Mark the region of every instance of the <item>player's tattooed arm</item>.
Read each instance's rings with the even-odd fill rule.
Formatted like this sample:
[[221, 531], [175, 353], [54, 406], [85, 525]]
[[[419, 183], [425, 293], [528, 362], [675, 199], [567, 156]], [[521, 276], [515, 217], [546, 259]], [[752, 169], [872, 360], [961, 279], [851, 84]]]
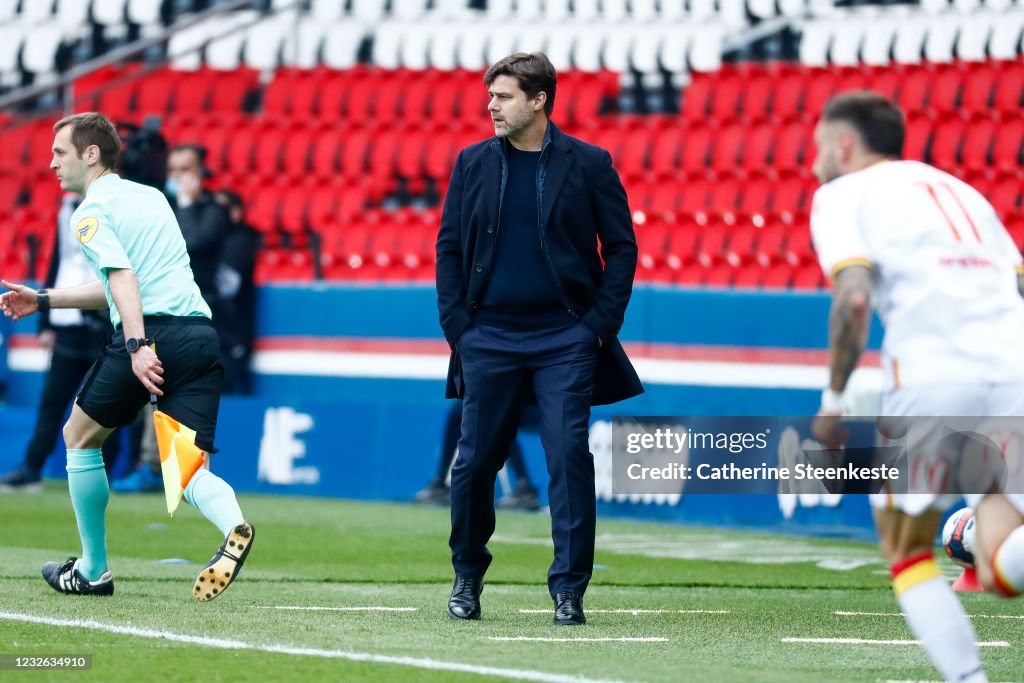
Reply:
[[838, 272], [833, 279], [833, 295], [829, 323], [831, 389], [840, 393], [844, 390], [866, 344], [870, 323], [870, 300], [873, 284], [871, 268], [860, 265], [851, 265]]

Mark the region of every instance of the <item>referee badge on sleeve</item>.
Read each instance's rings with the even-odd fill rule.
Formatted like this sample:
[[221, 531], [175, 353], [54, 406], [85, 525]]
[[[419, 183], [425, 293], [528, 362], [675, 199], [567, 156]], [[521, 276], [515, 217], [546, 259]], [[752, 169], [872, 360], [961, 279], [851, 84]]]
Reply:
[[99, 221], [95, 218], [90, 217], [82, 220], [76, 225], [76, 236], [81, 243], [88, 243], [93, 237], [99, 226]]

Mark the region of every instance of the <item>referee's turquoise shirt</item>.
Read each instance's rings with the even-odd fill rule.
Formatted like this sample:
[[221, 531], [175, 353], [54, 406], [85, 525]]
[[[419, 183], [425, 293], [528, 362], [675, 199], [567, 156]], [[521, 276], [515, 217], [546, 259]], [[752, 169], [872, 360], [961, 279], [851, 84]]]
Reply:
[[115, 328], [121, 323], [121, 316], [111, 296], [108, 275], [110, 270], [129, 269], [134, 271], [139, 284], [143, 315], [194, 316], [212, 318], [211, 310], [202, 297], [193, 275], [184, 239], [172, 209], [165, 197], [159, 190], [109, 174], [92, 181], [83, 201], [71, 217], [71, 225], [89, 263], [103, 283], [110, 312], [110, 319]]

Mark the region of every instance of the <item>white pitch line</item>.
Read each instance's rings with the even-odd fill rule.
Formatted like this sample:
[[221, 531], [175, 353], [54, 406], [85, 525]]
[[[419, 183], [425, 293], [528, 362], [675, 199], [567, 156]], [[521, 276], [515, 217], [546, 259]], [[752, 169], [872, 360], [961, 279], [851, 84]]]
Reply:
[[[904, 613], [859, 612], [856, 611], [835, 611], [834, 614], [838, 616], [867, 616], [890, 617], [905, 617]], [[1024, 615], [1001, 615], [979, 614], [967, 615], [972, 618], [993, 619], [1024, 620]]]
[[258, 609], [293, 610], [302, 611], [328, 611], [351, 612], [416, 612], [419, 608], [413, 607], [362, 606], [340, 606], [336, 607], [328, 606], [252, 606]]
[[[729, 610], [678, 610], [656, 609], [586, 609], [587, 613], [626, 614], [636, 615], [649, 614], [728, 614]], [[547, 614], [552, 611], [549, 609], [520, 609], [519, 612], [523, 614]]]
[[[916, 679], [886, 679], [877, 681], [877, 683], [945, 683], [942, 681], [934, 680]], [[1014, 683], [1008, 681], [1006, 682], [997, 682], [1000, 683]], [[991, 683], [997, 683], [996, 681]]]
[[[920, 645], [922, 641], [914, 640], [878, 640], [854, 638], [809, 638], [787, 637], [780, 640], [784, 643], [834, 644], [854, 644], [877, 645]], [[979, 647], [1010, 647], [1009, 643], [1005, 641], [984, 641], [975, 643]]]
[[487, 640], [500, 641], [543, 642], [669, 642], [669, 638], [659, 637], [566, 637], [562, 638], [554, 637], [537, 637], [517, 636], [513, 637], [489, 636]]
[[592, 679], [576, 675], [559, 674], [533, 670], [495, 667], [423, 658], [385, 655], [359, 652], [296, 647], [282, 644], [257, 644], [236, 640], [198, 636], [178, 633], [96, 622], [92, 620], [59, 619], [28, 614], [0, 611], [0, 620], [16, 621], [82, 629], [88, 629], [117, 634], [179, 642], [220, 649], [261, 651], [269, 653], [316, 657], [383, 664], [391, 664], [429, 670], [451, 671], [543, 683], [623, 683], [619, 681], [603, 679]]

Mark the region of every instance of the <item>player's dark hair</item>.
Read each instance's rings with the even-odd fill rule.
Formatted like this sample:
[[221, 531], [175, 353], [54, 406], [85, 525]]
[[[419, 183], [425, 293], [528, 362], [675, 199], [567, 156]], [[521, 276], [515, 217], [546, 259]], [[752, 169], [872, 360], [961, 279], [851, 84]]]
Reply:
[[824, 108], [821, 119], [826, 122], [844, 121], [854, 127], [870, 150], [881, 155], [898, 158], [902, 156], [905, 137], [905, 123], [903, 113], [895, 103], [878, 93], [870, 91], [860, 91], [839, 94], [829, 99]]
[[556, 70], [546, 55], [541, 52], [524, 53], [519, 52], [511, 54], [495, 63], [489, 68], [484, 76], [484, 83], [488, 88], [498, 76], [509, 76], [515, 78], [528, 99], [533, 99], [541, 92], [545, 92], [547, 96], [544, 108], [545, 114], [550, 117], [553, 110], [556, 88]]
[[89, 146], [96, 145], [100, 150], [100, 162], [104, 167], [112, 169], [116, 167], [121, 148], [121, 140], [113, 123], [105, 115], [95, 112], [87, 112], [67, 116], [55, 123], [53, 129], [55, 133], [67, 126], [71, 126], [71, 141], [80, 158]]
[[186, 151], [192, 152], [196, 155], [202, 176], [209, 179], [213, 174], [207, 166], [206, 161], [208, 154], [206, 147], [197, 143], [183, 143], [175, 146], [169, 151], [172, 153]]

